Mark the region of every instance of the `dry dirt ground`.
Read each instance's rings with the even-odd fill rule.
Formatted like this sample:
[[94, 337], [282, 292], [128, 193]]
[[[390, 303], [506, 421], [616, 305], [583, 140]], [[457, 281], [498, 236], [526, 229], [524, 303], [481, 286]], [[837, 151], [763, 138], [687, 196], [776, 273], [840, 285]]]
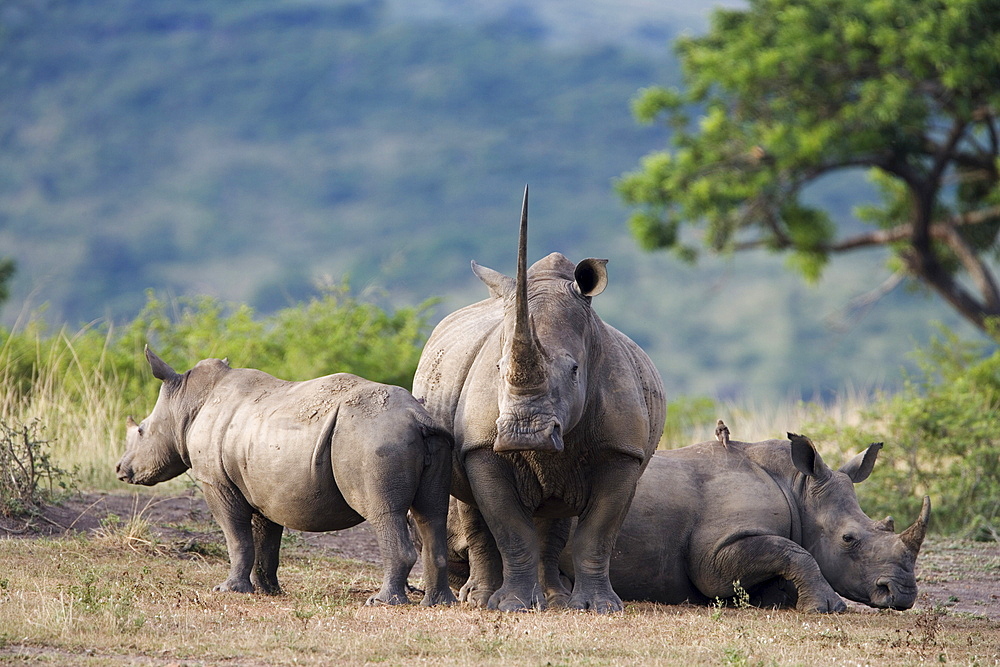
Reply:
[[[73, 533], [89, 533], [99, 529], [109, 515], [115, 515], [124, 521], [138, 514], [149, 523], [156, 538], [171, 543], [194, 541], [217, 543], [224, 554], [224, 541], [199, 492], [192, 491], [183, 494], [156, 496], [132, 494], [81, 493], [57, 505], [50, 506], [27, 522], [0, 517], [0, 538], [29, 538]], [[917, 565], [919, 596], [915, 610], [942, 608], [953, 614], [967, 614], [1000, 621], [1000, 543], [961, 541], [929, 536], [921, 552]], [[378, 563], [380, 558], [376, 542], [366, 523], [350, 529], [329, 533], [293, 533], [291, 537], [307, 548], [325, 551], [328, 555]], [[853, 611], [867, 611], [867, 606], [848, 602]], [[418, 561], [414, 575], [420, 576]]]

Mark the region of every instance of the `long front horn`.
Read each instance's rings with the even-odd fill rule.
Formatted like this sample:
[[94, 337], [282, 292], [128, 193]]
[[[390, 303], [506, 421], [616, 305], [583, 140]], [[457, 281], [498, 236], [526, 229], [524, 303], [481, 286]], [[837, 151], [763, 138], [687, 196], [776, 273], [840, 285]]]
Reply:
[[931, 507], [929, 496], [924, 496], [922, 505], [922, 509], [917, 521], [900, 534], [900, 538], [906, 547], [915, 554], [918, 554], [925, 536], [929, 519]]
[[535, 341], [535, 337], [532, 331], [528, 308], [527, 283], [527, 226], [528, 186], [525, 185], [520, 224], [518, 256], [515, 291], [515, 321], [507, 380], [512, 386], [523, 387], [536, 386], [544, 380], [540, 351]]

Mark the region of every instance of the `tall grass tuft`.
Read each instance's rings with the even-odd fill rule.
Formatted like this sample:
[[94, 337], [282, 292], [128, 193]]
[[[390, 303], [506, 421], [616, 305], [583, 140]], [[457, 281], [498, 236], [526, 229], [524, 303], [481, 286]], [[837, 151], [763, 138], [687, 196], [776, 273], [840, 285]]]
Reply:
[[19, 334], [8, 334], [0, 350], [0, 384], [3, 388], [0, 404], [0, 419], [21, 424], [38, 423], [43, 425], [49, 438], [51, 455], [60, 467], [75, 470], [79, 478], [98, 488], [105, 488], [115, 481], [113, 466], [106, 465], [119, 455], [122, 427], [120, 420], [129, 403], [120, 376], [108, 359], [107, 346], [113, 339], [111, 333], [85, 329], [71, 336], [65, 329], [50, 337], [43, 336], [41, 327], [32, 327]]

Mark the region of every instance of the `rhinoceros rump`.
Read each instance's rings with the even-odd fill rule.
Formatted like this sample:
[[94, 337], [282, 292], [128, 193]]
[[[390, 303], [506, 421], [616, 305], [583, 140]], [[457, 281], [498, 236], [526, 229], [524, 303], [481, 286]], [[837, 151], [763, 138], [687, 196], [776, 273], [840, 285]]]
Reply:
[[[771, 440], [755, 443], [730, 441], [727, 448], [714, 441], [659, 453], [653, 457], [638, 484], [633, 503], [622, 526], [610, 563], [610, 578], [622, 598], [670, 603], [704, 602], [733, 596], [735, 581], [760, 605], [793, 604], [801, 611], [837, 612], [846, 609], [840, 596], [878, 608], [909, 609], [917, 596], [914, 566], [927, 526], [931, 504], [926, 496], [920, 518], [902, 534], [894, 534], [892, 517], [873, 522], [861, 509], [852, 485], [868, 479], [882, 444], [877, 442], [836, 471], [826, 466], [808, 438], [789, 433], [790, 440]], [[571, 577], [574, 561], [564, 553], [561, 564]]]
[[[522, 211], [516, 280], [473, 262], [473, 272], [488, 286], [491, 297], [450, 314], [435, 328], [422, 353], [412, 389], [438, 424], [453, 434], [456, 441], [452, 494], [463, 502], [458, 506], [470, 545], [471, 573], [459, 596], [475, 604], [511, 611], [557, 603], [602, 612], [621, 610], [621, 600], [611, 588], [607, 572], [611, 549], [642, 469], [657, 446], [664, 422], [664, 394], [660, 376], [646, 354], [623, 334], [599, 320], [590, 303], [607, 286], [606, 260], [585, 259], [575, 266], [560, 253], [551, 254], [527, 268], [527, 187]], [[580, 516], [575, 557], [577, 576], [571, 596], [558, 577], [558, 556], [564, 545], [570, 516]]]
[[407, 510], [411, 510], [423, 544], [423, 565], [427, 588], [422, 604], [450, 603], [456, 600], [447, 583], [445, 540], [452, 441], [448, 434], [439, 430], [416, 400], [403, 388], [371, 382], [350, 374], [337, 374], [303, 382], [287, 382], [254, 369], [234, 369], [219, 359], [207, 359], [180, 375], [147, 349], [146, 355], [155, 377], [163, 381], [154, 411], [138, 426], [129, 417], [126, 452], [117, 465], [118, 478], [128, 483], [154, 485], [191, 469], [201, 486], [211, 512], [224, 531], [231, 565], [229, 576], [215, 590], [279, 594], [277, 574], [281, 536], [285, 526], [304, 531], [340, 530], [368, 520], [375, 530], [384, 564], [383, 587], [367, 602], [407, 603], [406, 582], [417, 557], [407, 525]]

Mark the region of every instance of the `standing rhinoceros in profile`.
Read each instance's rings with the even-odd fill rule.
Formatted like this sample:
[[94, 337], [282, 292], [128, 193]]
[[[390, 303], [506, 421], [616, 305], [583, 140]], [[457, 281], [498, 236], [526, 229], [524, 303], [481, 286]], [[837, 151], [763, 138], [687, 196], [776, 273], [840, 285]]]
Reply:
[[407, 577], [417, 558], [407, 525], [407, 510], [411, 510], [421, 537], [426, 592], [421, 604], [451, 603], [456, 600], [447, 583], [445, 541], [452, 444], [450, 435], [435, 427], [426, 412], [406, 390], [342, 373], [302, 382], [283, 381], [254, 369], [233, 369], [223, 360], [207, 359], [180, 375], [147, 348], [146, 355], [154, 376], [163, 382], [153, 413], [138, 425], [129, 417], [126, 452], [117, 465], [118, 478], [132, 484], [154, 485], [191, 469], [201, 486], [210, 510], [224, 532], [231, 565], [229, 577], [215, 589], [223, 591], [280, 593], [277, 574], [283, 526], [306, 531], [330, 531], [352, 527], [367, 519], [374, 528], [385, 567], [382, 588], [367, 603], [405, 604]]
[[[462, 521], [470, 544], [471, 574], [459, 597], [508, 612], [552, 603], [607, 612], [623, 608], [607, 577], [612, 546], [642, 470], [656, 447], [663, 428], [665, 408], [661, 378], [646, 354], [626, 336], [599, 320], [590, 303], [607, 286], [606, 260], [586, 259], [575, 266], [561, 254], [553, 253], [527, 268], [527, 187], [521, 221], [516, 280], [473, 262], [473, 272], [488, 286], [491, 297], [450, 314], [433, 331], [419, 362], [412, 390], [438, 424], [452, 433], [456, 440], [452, 494], [461, 500]], [[578, 575], [571, 596], [558, 577], [558, 561], [572, 516], [579, 516], [578, 541], [573, 555]]]
[[[731, 441], [725, 447], [715, 440], [654, 455], [638, 484], [633, 503], [621, 529], [611, 561], [610, 577], [615, 588], [625, 599], [658, 601], [663, 603], [702, 602], [735, 596], [734, 581], [751, 595], [751, 602], [764, 605], [794, 604], [799, 611], [837, 612], [847, 608], [839, 595], [878, 608], [909, 609], [917, 597], [914, 565], [925, 534], [930, 511], [930, 500], [926, 496], [918, 520], [901, 534], [894, 534], [893, 518], [873, 522], [860, 508], [853, 486], [869, 477], [882, 443], [875, 443], [836, 471], [826, 466], [808, 438], [789, 433], [789, 439], [750, 443]], [[573, 562], [565, 553], [561, 565], [572, 576]]]

